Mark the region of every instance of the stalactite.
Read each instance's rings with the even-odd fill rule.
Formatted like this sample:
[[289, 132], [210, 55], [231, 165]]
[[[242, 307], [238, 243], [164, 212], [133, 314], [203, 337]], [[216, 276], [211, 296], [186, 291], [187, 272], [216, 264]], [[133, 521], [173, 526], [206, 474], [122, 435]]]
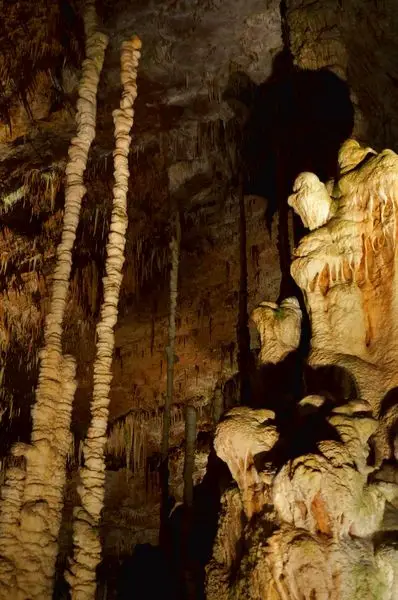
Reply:
[[161, 453], [162, 457], [161, 480], [162, 494], [160, 528], [160, 542], [165, 537], [166, 533], [168, 514], [168, 460], [170, 425], [170, 413], [173, 396], [174, 380], [174, 370], [175, 354], [174, 350], [176, 333], [176, 313], [178, 289], [178, 274], [180, 247], [180, 240], [181, 234], [179, 212], [176, 210], [174, 216], [174, 226], [173, 237], [170, 244], [171, 256], [170, 285], [170, 301], [169, 314], [168, 345], [166, 349], [167, 359], [167, 388], [165, 402], [162, 441]]
[[[117, 420], [110, 429], [106, 444], [106, 455], [125, 460], [135, 472], [145, 467], [145, 460], [138, 457], [145, 457], [148, 453], [148, 446], [150, 440], [161, 441], [164, 423], [164, 406], [163, 409], [154, 411], [136, 410], [129, 413], [122, 419]], [[170, 437], [178, 435], [184, 420], [184, 405], [173, 404], [170, 411]], [[206, 422], [211, 418], [206, 409], [210, 406], [206, 398], [200, 398], [191, 402], [192, 406], [197, 410], [199, 422]], [[134, 445], [138, 456], [131, 455]], [[73, 455], [72, 448], [69, 455]]]
[[[31, 445], [18, 445], [13, 452], [24, 455], [26, 462], [26, 470], [20, 504], [20, 523], [17, 531], [9, 536], [3, 536], [6, 519], [0, 517], [0, 540], [1, 570], [6, 564], [9, 569], [14, 569], [14, 582], [12, 592], [14, 598], [48, 599], [52, 597], [55, 564], [58, 548], [57, 541], [62, 511], [66, 461], [70, 443], [70, 425], [72, 404], [75, 390], [75, 365], [72, 357], [62, 356], [61, 336], [71, 269], [72, 251], [79, 219], [81, 203], [85, 190], [83, 178], [90, 146], [95, 135], [96, 94], [107, 42], [107, 37], [96, 31], [96, 17], [94, 4], [89, 1], [84, 17], [86, 40], [86, 58], [83, 64], [83, 74], [80, 82], [76, 116], [77, 134], [72, 140], [69, 150], [69, 162], [66, 169], [65, 205], [62, 238], [57, 250], [57, 262], [54, 274], [50, 310], [46, 320], [44, 335], [44, 349], [41, 354], [40, 372], [35, 404], [32, 410], [32, 426]], [[0, 598], [10, 598], [10, 589], [0, 581]], [[14, 474], [10, 472], [10, 483]]]
[[115, 131], [114, 171], [115, 183], [113, 191], [113, 205], [105, 265], [104, 294], [100, 320], [97, 326], [97, 348], [94, 369], [94, 381], [93, 398], [91, 404], [91, 421], [83, 449], [85, 467], [80, 469], [80, 484], [78, 488], [81, 505], [74, 510], [74, 559], [67, 577], [70, 584], [73, 599], [94, 599], [96, 590], [96, 570], [101, 558], [101, 544], [99, 536], [100, 517], [104, 502], [105, 484], [105, 448], [109, 409], [112, 360], [114, 345], [114, 327], [116, 323], [121, 284], [128, 219], [127, 212], [127, 198], [129, 171], [128, 160], [131, 138], [129, 134], [133, 124], [133, 106], [137, 93], [136, 81], [141, 45], [139, 38], [135, 37], [131, 40], [123, 43], [121, 55], [121, 81], [123, 88], [120, 108], [113, 112]]

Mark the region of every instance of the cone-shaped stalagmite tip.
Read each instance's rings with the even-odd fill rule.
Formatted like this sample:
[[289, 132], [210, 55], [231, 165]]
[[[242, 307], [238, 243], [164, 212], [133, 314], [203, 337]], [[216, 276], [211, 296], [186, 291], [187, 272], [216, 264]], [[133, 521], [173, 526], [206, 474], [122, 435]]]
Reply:
[[131, 44], [134, 50], [140, 50], [142, 47], [142, 43], [140, 38], [136, 35], [134, 35], [131, 40]]

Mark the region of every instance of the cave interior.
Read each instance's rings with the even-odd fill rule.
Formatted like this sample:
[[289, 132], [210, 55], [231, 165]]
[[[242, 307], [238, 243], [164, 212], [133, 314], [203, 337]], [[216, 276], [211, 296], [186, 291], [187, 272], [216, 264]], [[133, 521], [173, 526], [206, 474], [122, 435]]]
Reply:
[[0, 599], [141, 599], [398, 600], [398, 288], [396, 284], [398, 181], [398, 4], [393, 0], [65, 0], [4, 0], [0, 41]]

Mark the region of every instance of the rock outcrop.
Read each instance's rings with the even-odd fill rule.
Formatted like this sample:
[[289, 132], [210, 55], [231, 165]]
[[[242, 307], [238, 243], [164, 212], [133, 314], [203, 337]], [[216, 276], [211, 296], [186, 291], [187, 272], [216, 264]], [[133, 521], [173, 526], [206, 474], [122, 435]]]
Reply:
[[[312, 221], [316, 226], [310, 234], [303, 238], [295, 252], [291, 270], [294, 278], [303, 291], [311, 320], [312, 336], [309, 363], [313, 366], [332, 364], [348, 371], [355, 379], [360, 397], [370, 402], [374, 415], [380, 416], [387, 429], [385, 437], [393, 434], [392, 429], [397, 426], [395, 409], [384, 411], [386, 397], [398, 386], [398, 310], [398, 302], [396, 268], [398, 256], [396, 248], [398, 195], [398, 156], [389, 149], [377, 154], [371, 148], [363, 148], [353, 140], [348, 140], [342, 147], [339, 155], [340, 177], [324, 186], [302, 188], [303, 174], [298, 180], [298, 190], [289, 201], [306, 224], [308, 206], [319, 207], [321, 217]], [[334, 209], [325, 222], [326, 188]], [[379, 446], [380, 459], [389, 457], [390, 451]]]
[[270, 363], [276, 363], [282, 360], [291, 352], [297, 349], [300, 341], [302, 313], [298, 302], [296, 298], [293, 297], [284, 299], [279, 305], [271, 302], [263, 302], [252, 312], [252, 319], [259, 331], [261, 343], [260, 356], [260, 361], [265, 364]]
[[[295, 431], [283, 427], [283, 421], [265, 409], [254, 410], [242, 407], [231, 411], [217, 427], [215, 446], [218, 456], [227, 463], [238, 488], [225, 492], [212, 559], [207, 568], [207, 598], [287, 600], [393, 600], [397, 598], [398, 582], [397, 575], [398, 549], [390, 534], [398, 529], [397, 405], [394, 400], [397, 383], [397, 288], [395, 270], [396, 261], [398, 156], [388, 149], [379, 154], [350, 140], [342, 146], [339, 157], [340, 177], [324, 185], [313, 173], [303, 173], [298, 177], [289, 202], [310, 230], [295, 251], [291, 272], [304, 293], [312, 328], [309, 367], [337, 366], [354, 381], [357, 397], [346, 400], [330, 395], [304, 397], [293, 410]], [[282, 326], [275, 326], [277, 313], [269, 319], [270, 307], [259, 307], [253, 317], [259, 328], [265, 362], [276, 363], [285, 357], [280, 348], [299, 337], [301, 314], [297, 304], [295, 318], [282, 317]], [[307, 437], [302, 452], [295, 442], [303, 436]], [[274, 416], [280, 430], [268, 421]]]
[[[265, 435], [266, 425], [260, 437], [268, 440], [264, 445], [255, 434], [263, 411], [259, 410], [256, 418], [255, 411], [236, 411], [218, 426], [215, 448], [221, 458], [226, 461], [239, 488], [225, 492], [213, 556], [207, 568], [207, 598], [237, 599], [242, 598], [279, 600], [320, 599], [324, 600], [395, 599], [398, 584], [395, 564], [398, 559], [398, 548], [382, 534], [387, 528], [384, 523], [386, 506], [397, 506], [398, 488], [396, 483], [369, 478], [376, 469], [368, 464], [370, 452], [369, 440], [377, 428], [377, 421], [370, 416], [370, 406], [359, 401], [332, 407], [326, 419], [336, 434], [335, 439], [326, 439], [315, 444], [313, 452], [288, 460], [277, 473], [270, 462], [261, 467], [256, 459], [264, 449], [276, 442], [277, 434]], [[248, 470], [246, 456], [253, 457]]]

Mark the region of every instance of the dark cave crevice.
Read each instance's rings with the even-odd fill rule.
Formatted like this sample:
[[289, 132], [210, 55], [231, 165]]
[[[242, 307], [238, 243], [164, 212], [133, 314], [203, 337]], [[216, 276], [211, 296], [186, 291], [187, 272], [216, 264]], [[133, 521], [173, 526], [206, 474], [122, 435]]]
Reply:
[[[236, 112], [238, 106], [245, 107], [241, 112], [247, 115], [243, 125], [241, 147], [237, 153], [241, 156], [244, 175], [244, 193], [258, 195], [266, 198], [268, 202], [266, 219], [269, 227], [275, 213], [279, 214], [279, 249], [282, 278], [280, 299], [298, 293], [290, 274], [290, 251], [288, 225], [289, 208], [287, 202], [288, 197], [292, 192], [293, 183], [298, 174], [304, 171], [314, 172], [324, 182], [337, 175], [338, 171], [337, 157], [340, 146], [351, 134], [354, 126], [354, 110], [347, 84], [327, 68], [314, 71], [299, 69], [293, 65], [292, 58], [287, 49], [275, 56], [272, 73], [269, 79], [257, 87], [244, 72], [236, 72], [231, 76], [223, 97]], [[299, 220], [295, 219], [295, 242], [306, 233]]]

